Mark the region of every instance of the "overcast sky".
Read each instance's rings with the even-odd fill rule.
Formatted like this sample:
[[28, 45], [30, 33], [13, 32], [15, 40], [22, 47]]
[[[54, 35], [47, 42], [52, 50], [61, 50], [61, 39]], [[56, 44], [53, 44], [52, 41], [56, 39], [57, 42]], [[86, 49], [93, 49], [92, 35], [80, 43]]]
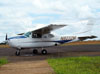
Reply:
[[[62, 34], [69, 35], [76, 34], [78, 32], [82, 32], [80, 31], [85, 30], [91, 28], [92, 28], [92, 31], [87, 34], [92, 35], [98, 35], [96, 36], [100, 37], [100, 0], [0, 0], [0, 42], [4, 40], [4, 37], [6, 33], [10, 36], [12, 36], [16, 34], [25, 32], [36, 29], [37, 28], [51, 24], [69, 24], [66, 27], [56, 31], [54, 32], [60, 35]], [[89, 24], [95, 24], [93, 25], [89, 25], [87, 26], [88, 21], [92, 19], [92, 23]], [[98, 39], [100, 39], [99, 37]]]

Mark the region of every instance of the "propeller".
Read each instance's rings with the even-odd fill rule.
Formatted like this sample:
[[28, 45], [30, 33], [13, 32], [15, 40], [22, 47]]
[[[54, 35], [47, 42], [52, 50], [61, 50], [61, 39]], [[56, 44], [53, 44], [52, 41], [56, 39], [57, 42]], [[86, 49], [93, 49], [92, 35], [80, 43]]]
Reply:
[[5, 44], [9, 43], [8, 42], [8, 36], [6, 32], [5, 40]]
[[5, 41], [6, 40], [8, 40], [8, 37], [6, 33]]

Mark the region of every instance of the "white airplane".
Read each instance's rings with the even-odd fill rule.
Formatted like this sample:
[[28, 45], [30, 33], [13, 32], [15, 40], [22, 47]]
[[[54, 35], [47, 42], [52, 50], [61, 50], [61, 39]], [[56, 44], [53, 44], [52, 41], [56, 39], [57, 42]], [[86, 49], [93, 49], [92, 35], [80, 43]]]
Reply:
[[82, 41], [88, 39], [96, 38], [96, 36], [85, 36], [81, 37], [71, 36], [57, 36], [51, 33], [51, 31], [61, 28], [67, 25], [60, 24], [62, 25], [60, 25], [53, 24], [49, 25], [45, 27], [31, 31], [30, 31], [26, 33], [22, 33], [17, 35], [18, 36], [7, 38], [7, 34], [6, 36], [6, 40], [9, 45], [10, 46], [17, 49], [15, 55], [18, 56], [20, 55], [20, 50], [27, 48], [35, 48], [33, 50], [33, 54], [37, 54], [38, 52], [37, 48], [42, 48], [41, 53], [45, 55], [46, 53], [47, 55], [47, 50], [45, 49], [44, 48], [52, 46], [55, 46], [66, 43], [78, 41]]

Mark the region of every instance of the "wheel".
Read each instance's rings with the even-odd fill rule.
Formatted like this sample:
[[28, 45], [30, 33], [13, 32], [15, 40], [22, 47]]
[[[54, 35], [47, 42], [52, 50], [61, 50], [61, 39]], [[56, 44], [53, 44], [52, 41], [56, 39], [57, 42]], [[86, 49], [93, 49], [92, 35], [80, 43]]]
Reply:
[[20, 51], [18, 49], [15, 53], [16, 56], [19, 56], [20, 55]]
[[42, 52], [43, 55], [46, 55], [47, 54], [47, 50], [43, 49]]
[[33, 51], [33, 54], [37, 54], [38, 52], [37, 48], [36, 50], [35, 48]]

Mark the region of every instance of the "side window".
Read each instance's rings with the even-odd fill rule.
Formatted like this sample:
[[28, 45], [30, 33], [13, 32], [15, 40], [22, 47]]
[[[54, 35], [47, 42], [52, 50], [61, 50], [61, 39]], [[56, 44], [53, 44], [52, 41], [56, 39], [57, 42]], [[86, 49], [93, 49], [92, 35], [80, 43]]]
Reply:
[[46, 38], [51, 38], [55, 36], [52, 34], [46, 34], [41, 37]]
[[52, 34], [48, 34], [49, 39], [50, 38], [54, 37], [54, 35]]
[[43, 38], [49, 38], [47, 36], [43, 36]]
[[45, 34], [41, 37], [44, 38], [48, 38], [48, 36], [49, 35]]

